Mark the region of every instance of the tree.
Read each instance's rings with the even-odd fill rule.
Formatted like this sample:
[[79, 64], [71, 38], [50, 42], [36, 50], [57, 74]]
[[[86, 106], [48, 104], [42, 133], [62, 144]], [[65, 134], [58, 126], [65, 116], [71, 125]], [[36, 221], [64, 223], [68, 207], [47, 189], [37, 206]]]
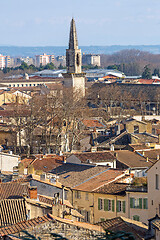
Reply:
[[157, 68], [155, 68], [152, 75], [154, 76], [158, 76], [159, 77], [160, 76], [159, 69]]
[[144, 68], [144, 70], [142, 74], [142, 78], [145, 79], [151, 79], [152, 77], [151, 71], [148, 65], [147, 64]]

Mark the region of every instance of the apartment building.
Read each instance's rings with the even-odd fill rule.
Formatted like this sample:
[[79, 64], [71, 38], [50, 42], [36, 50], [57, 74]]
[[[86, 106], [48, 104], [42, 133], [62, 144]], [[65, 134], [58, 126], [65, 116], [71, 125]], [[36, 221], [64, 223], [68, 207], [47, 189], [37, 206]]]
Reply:
[[52, 62], [53, 64], [54, 60], [54, 55], [48, 55], [44, 53], [41, 55], [36, 55], [35, 62], [36, 66], [40, 66], [42, 63], [43, 66], [47, 64]]
[[92, 65], [97, 66], [95, 65], [100, 66], [100, 55], [92, 54], [84, 54], [82, 57], [82, 61], [83, 65]]
[[10, 67], [11, 63], [11, 59], [10, 56], [5, 56], [1, 54], [0, 55], [0, 68], [2, 69], [6, 67]]

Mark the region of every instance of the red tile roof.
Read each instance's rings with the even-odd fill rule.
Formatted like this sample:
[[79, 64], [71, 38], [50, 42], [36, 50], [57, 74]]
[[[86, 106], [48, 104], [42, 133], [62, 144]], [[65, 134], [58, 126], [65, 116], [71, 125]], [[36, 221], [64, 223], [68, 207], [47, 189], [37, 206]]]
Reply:
[[36, 170], [41, 170], [45, 172], [48, 172], [57, 167], [62, 165], [64, 160], [64, 157], [63, 156], [53, 155], [44, 156], [42, 155], [43, 157], [38, 158], [31, 162], [31, 164], [34, 168]]
[[142, 84], [153, 84], [154, 80], [152, 79], [138, 79], [138, 82]]
[[85, 191], [89, 192], [93, 192], [107, 184], [111, 182], [116, 180], [118, 178], [122, 177], [124, 175], [124, 171], [115, 169], [108, 169], [103, 172], [92, 177], [72, 188], [75, 190]]
[[25, 196], [23, 195], [29, 196], [29, 183], [17, 182], [10, 182], [6, 183], [0, 183], [0, 200], [14, 197], [17, 196], [15, 197], [20, 197]]
[[130, 150], [120, 150], [112, 152], [115, 154], [118, 161], [118, 162], [122, 163], [128, 167], [133, 168], [147, 168], [151, 166], [152, 164], [152, 162], [148, 161], [147, 163], [147, 160], [142, 156], [141, 156], [138, 154], [134, 152], [128, 151]]
[[82, 123], [86, 126], [84, 127], [91, 128], [105, 128], [105, 125], [100, 122], [99, 120], [85, 119], [81, 121], [83, 122]]
[[77, 227], [85, 229], [92, 231], [96, 231], [102, 233], [104, 233], [105, 232], [101, 226], [94, 225], [87, 223], [83, 222], [73, 221], [67, 219], [54, 216], [50, 214], [45, 215], [45, 216], [32, 219], [31, 219], [27, 221], [20, 222], [10, 226], [6, 227], [0, 228], [0, 235], [3, 236], [10, 234], [13, 234], [18, 233], [29, 228], [31, 228], [33, 229], [34, 227], [47, 222], [54, 222], [52, 223], [58, 222], [63, 223], [68, 225]]
[[112, 153], [108, 151], [103, 151], [98, 152], [88, 152], [72, 154], [74, 155], [84, 163], [87, 163], [88, 161], [89, 160], [94, 163], [97, 162], [101, 162], [112, 161], [116, 160], [116, 159]]
[[26, 221], [19, 222], [13, 225], [1, 228], [0, 229], [0, 235], [4, 236], [5, 235], [17, 233], [27, 229], [27, 228], [34, 227], [40, 224], [42, 224], [46, 222], [54, 220], [48, 215], [44, 215], [46, 216], [36, 218]]
[[[127, 222], [122, 219], [124, 218], [118, 217], [110, 219], [109, 219], [103, 222], [100, 222], [96, 224], [102, 227], [106, 230], [113, 231], [113, 232], [122, 231], [129, 233], [132, 233], [134, 235], [135, 239], [140, 240], [144, 239], [145, 233], [146, 233], [146, 229], [140, 228], [142, 227], [135, 226], [134, 225], [133, 223], [131, 224], [130, 224]], [[136, 228], [134, 230], [134, 226]]]

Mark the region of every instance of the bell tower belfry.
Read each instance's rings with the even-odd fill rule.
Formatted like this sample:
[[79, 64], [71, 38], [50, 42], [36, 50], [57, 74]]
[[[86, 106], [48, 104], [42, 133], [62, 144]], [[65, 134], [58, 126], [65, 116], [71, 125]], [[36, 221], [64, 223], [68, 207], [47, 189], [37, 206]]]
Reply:
[[85, 94], [85, 73], [82, 73], [81, 66], [82, 66], [82, 62], [81, 49], [78, 48], [78, 42], [76, 28], [75, 21], [72, 17], [70, 28], [69, 43], [69, 47], [70, 48], [66, 49], [66, 61], [67, 73], [63, 74], [64, 80], [64, 86], [67, 87], [73, 87], [75, 91], [80, 91], [83, 97]]
[[73, 18], [72, 17], [70, 29], [69, 45], [69, 49], [66, 50], [66, 60], [67, 72], [70, 73], [81, 73], [81, 49], [78, 49], [78, 42], [76, 28], [75, 22]]

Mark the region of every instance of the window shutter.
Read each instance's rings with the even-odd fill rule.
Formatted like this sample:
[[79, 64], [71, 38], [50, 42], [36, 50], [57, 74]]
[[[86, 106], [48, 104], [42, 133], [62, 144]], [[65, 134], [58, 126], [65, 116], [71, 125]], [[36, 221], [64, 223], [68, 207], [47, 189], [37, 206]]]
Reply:
[[116, 204], [116, 209], [118, 213], [119, 211], [119, 206], [118, 202], [120, 201], [117, 201]]
[[123, 201], [123, 213], [125, 213], [126, 209], [126, 203], [127, 202]]
[[139, 198], [139, 209], [142, 209], [142, 198]]
[[130, 208], [133, 208], [134, 206], [134, 198], [130, 198]]
[[138, 221], [140, 221], [140, 217], [138, 215], [134, 215], [133, 218], [133, 220]]
[[102, 210], [100, 208], [100, 203], [101, 199], [99, 197], [98, 202], [98, 210]]
[[104, 199], [104, 211], [108, 211], [108, 200], [106, 199]]
[[112, 201], [112, 212], [114, 212], [115, 205], [115, 201], [113, 199]]
[[143, 207], [144, 209], [148, 209], [148, 200], [149, 199], [145, 198], [143, 200]]

